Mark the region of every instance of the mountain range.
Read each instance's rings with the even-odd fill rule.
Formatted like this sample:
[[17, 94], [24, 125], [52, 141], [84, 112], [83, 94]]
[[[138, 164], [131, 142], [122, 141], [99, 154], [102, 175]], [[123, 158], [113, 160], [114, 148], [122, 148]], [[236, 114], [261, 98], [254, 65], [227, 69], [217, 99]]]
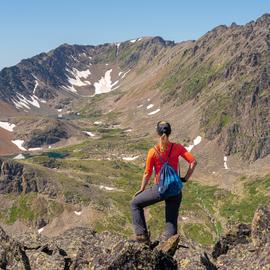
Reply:
[[[148, 149], [156, 142], [155, 125], [160, 120], [168, 120], [172, 126], [172, 140], [183, 144], [198, 159], [198, 165], [191, 181], [185, 185], [180, 220], [180, 232], [189, 239], [206, 246], [215, 244], [226, 231], [240, 222], [244, 224], [251, 223], [256, 208], [270, 202], [270, 46], [270, 14], [265, 14], [243, 26], [233, 23], [229, 26], [219, 25], [198, 39], [180, 42], [168, 41], [160, 37], [141, 37], [123, 42], [98, 45], [74, 45], [64, 44], [52, 50], [21, 61], [17, 65], [2, 69], [0, 74], [0, 198], [3, 203], [0, 209], [0, 225], [10, 234], [36, 232], [43, 237], [57, 237], [67, 230], [71, 230], [80, 226], [90, 228], [102, 233], [106, 230], [130, 235], [132, 231], [128, 201], [139, 187]], [[146, 213], [154, 237], [158, 236], [162, 227], [162, 206], [155, 206]], [[187, 165], [181, 159], [180, 169], [183, 175]]]

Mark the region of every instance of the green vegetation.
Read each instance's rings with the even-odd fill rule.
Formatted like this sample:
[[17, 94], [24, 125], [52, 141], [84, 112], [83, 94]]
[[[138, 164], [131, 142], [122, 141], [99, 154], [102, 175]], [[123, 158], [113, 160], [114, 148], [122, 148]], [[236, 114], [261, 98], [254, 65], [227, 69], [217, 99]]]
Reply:
[[124, 70], [127, 68], [127, 64], [132, 65], [138, 64], [137, 63], [139, 59], [138, 57], [132, 57], [136, 54], [137, 55], [139, 55], [139, 51], [136, 44], [132, 44], [128, 43], [123, 46], [123, 44], [119, 53], [119, 62], [120, 68]]
[[94, 63], [113, 63], [116, 59], [116, 50], [117, 50], [116, 46], [109, 46], [106, 51], [103, 51], [103, 53], [100, 53], [94, 57]]
[[176, 65], [178, 66], [172, 65], [172, 69], [167, 75], [165, 79], [160, 86], [163, 93], [164, 104], [165, 103], [173, 99], [176, 100], [176, 104], [179, 105], [183, 104], [186, 101], [195, 98], [198, 93], [207, 88], [212, 77], [218, 76], [219, 72], [224, 69], [224, 65], [215, 65], [211, 63], [200, 64], [196, 63], [192, 66], [187, 63], [183, 63]]
[[190, 224], [185, 224], [183, 229], [186, 235], [193, 240], [202, 244], [208, 245], [213, 244], [214, 241], [213, 236], [209, 230], [207, 230], [207, 227], [202, 224], [198, 224], [188, 223]]
[[7, 219], [7, 223], [14, 223], [17, 219], [21, 219], [27, 221], [33, 221], [36, 216], [35, 212], [32, 209], [33, 201], [36, 196], [36, 194], [34, 193], [30, 193], [25, 195], [20, 195], [9, 210], [9, 213]]
[[201, 122], [201, 124], [206, 134], [209, 138], [212, 138], [213, 134], [218, 134], [222, 129], [224, 127], [233, 122], [233, 118], [231, 115], [231, 99], [229, 95], [216, 95], [215, 99], [214, 100], [210, 100], [207, 107], [203, 112]]
[[11, 206], [7, 209], [0, 209], [0, 220], [8, 224], [13, 224], [17, 220], [21, 220], [27, 223], [34, 224], [38, 218], [44, 218], [50, 220], [62, 213], [64, 208], [63, 204], [57, 201], [58, 200], [48, 199], [40, 194], [35, 193], [31, 192], [32, 193], [22, 194], [18, 196], [11, 194], [3, 195], [5, 200], [10, 199], [12, 202]]
[[247, 180], [244, 184], [244, 197], [241, 199], [236, 196], [231, 196], [226, 199], [223, 207], [221, 210], [221, 214], [226, 217], [230, 220], [234, 222], [239, 222], [237, 221], [249, 223], [253, 220], [252, 219], [255, 211], [258, 206], [263, 205], [269, 205], [270, 201], [269, 190], [270, 192], [270, 176], [266, 176], [265, 178], [260, 178], [256, 179], [251, 182]]

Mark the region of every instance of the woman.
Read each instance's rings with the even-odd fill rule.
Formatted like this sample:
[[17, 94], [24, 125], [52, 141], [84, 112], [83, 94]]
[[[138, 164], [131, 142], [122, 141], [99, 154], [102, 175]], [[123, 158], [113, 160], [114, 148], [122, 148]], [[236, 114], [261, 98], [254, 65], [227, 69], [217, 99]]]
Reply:
[[[156, 130], [159, 137], [159, 144], [149, 150], [147, 156], [146, 165], [142, 181], [140, 190], [136, 192], [131, 203], [132, 220], [135, 234], [134, 241], [149, 243], [150, 241], [149, 232], [148, 232], [144, 214], [144, 207], [154, 204], [161, 201], [165, 200], [165, 217], [166, 221], [165, 232], [162, 238], [166, 240], [177, 233], [177, 222], [179, 209], [182, 198], [182, 192], [175, 196], [164, 199], [160, 197], [157, 186], [159, 173], [163, 164], [159, 157], [158, 152], [164, 160], [167, 160], [170, 150], [171, 151], [168, 163], [178, 172], [178, 160], [181, 155], [189, 164], [188, 170], [185, 176], [181, 178], [182, 182], [185, 182], [189, 179], [193, 172], [197, 163], [194, 156], [189, 152], [186, 149], [183, 145], [176, 143], [172, 143], [169, 139], [171, 132], [171, 127], [169, 123], [164, 121], [159, 121], [157, 124]], [[152, 174], [153, 166], [155, 171], [154, 185], [146, 189], [146, 187]]]

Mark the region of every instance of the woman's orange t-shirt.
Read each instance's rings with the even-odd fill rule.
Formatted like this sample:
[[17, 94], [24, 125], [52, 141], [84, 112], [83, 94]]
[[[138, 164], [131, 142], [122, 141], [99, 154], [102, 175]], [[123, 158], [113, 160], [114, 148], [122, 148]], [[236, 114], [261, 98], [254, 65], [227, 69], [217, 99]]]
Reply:
[[[153, 147], [148, 152], [144, 174], [150, 178], [152, 174], [153, 168], [153, 166], [155, 170], [155, 174], [154, 183], [157, 184], [158, 180], [158, 176], [163, 163]], [[187, 150], [183, 145], [178, 143], [174, 143], [173, 148], [170, 155], [169, 162], [168, 162], [177, 172], [178, 170], [178, 162], [179, 156], [181, 156], [189, 163], [193, 163], [191, 162], [195, 161], [195, 157], [189, 152]], [[160, 149], [160, 144], [156, 145], [156, 147], [160, 154], [162, 158], [166, 161], [172, 144], [173, 143], [169, 142], [167, 149], [165, 152], [161, 152]]]

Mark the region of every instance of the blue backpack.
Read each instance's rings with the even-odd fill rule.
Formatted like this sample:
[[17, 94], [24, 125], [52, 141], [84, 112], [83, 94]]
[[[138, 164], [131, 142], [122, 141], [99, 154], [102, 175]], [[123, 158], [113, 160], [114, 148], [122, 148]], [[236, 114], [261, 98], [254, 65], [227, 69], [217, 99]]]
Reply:
[[158, 150], [154, 147], [155, 150], [159, 156], [160, 159], [163, 164], [159, 174], [158, 189], [159, 193], [162, 198], [166, 198], [172, 196], [178, 195], [183, 186], [183, 184], [178, 174], [170, 164], [168, 163], [171, 152], [174, 144], [172, 144], [170, 150], [167, 160], [165, 161], [160, 154]]

